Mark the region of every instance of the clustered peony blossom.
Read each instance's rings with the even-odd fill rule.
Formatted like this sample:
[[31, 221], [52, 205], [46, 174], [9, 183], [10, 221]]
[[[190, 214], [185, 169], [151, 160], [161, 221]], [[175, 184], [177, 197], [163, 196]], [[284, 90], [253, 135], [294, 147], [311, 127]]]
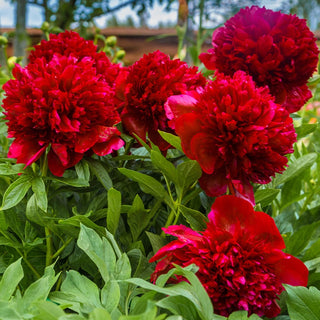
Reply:
[[225, 23], [225, 26], [218, 29], [213, 33], [212, 44], [214, 49], [209, 49], [207, 53], [202, 53], [199, 58], [208, 69], [217, 70], [231, 76], [236, 70], [242, 70], [248, 73], [259, 86], [268, 85], [272, 94], [276, 97], [276, 102], [282, 104], [290, 112], [294, 112], [300, 109], [311, 96], [311, 92], [306, 85], [307, 81], [315, 70], [317, 65], [319, 52], [314, 34], [308, 28], [304, 19], [300, 19], [294, 15], [289, 15], [255, 6], [243, 8]]
[[203, 171], [203, 175], [200, 179], [200, 185], [209, 196], [218, 196], [226, 192], [228, 186], [243, 195], [252, 200], [253, 193], [250, 182], [265, 184], [271, 181], [271, 176], [284, 171], [287, 161], [286, 154], [293, 152], [293, 144], [296, 140], [296, 136], [292, 122], [288, 112], [279, 105], [275, 104], [269, 92], [267, 87], [256, 87], [251, 77], [247, 75], [242, 71], [237, 71], [232, 78], [219, 73], [214, 81], [209, 82], [203, 92], [191, 95], [182, 95], [170, 97], [166, 105], [167, 113], [172, 122], [176, 132], [181, 139], [182, 147], [187, 157], [198, 161]]
[[[226, 316], [236, 310], [247, 310], [249, 314], [255, 313], [261, 316], [274, 317], [279, 314], [280, 309], [276, 301], [278, 295], [284, 290], [282, 283], [298, 286], [306, 286], [308, 281], [308, 269], [300, 260], [282, 251], [286, 246], [272, 218], [264, 212], [255, 212], [251, 204], [246, 200], [229, 195], [217, 198], [208, 216], [209, 220], [206, 230], [202, 232], [197, 232], [183, 225], [174, 225], [162, 230], [178, 238], [160, 249], [149, 261], [153, 262], [160, 259], [151, 278], [154, 283], [161, 274], [166, 273], [177, 264], [183, 267], [193, 264], [197, 265], [199, 269], [196, 274], [206, 290], [212, 301], [215, 313]], [[181, 275], [171, 279], [172, 282], [186, 281]]]
[[204, 86], [207, 80], [199, 73], [197, 67], [190, 67], [179, 59], [171, 60], [169, 56], [159, 51], [145, 55], [138, 61], [128, 68], [123, 93], [123, 100], [121, 116], [122, 123], [126, 131], [130, 134], [135, 134], [145, 141], [149, 139], [163, 151], [167, 150], [171, 146], [159, 135], [158, 130], [174, 133], [173, 129], [169, 127], [164, 105], [167, 99], [172, 95], [176, 95], [195, 90]]
[[57, 36], [51, 35], [50, 41], [42, 41], [31, 55], [29, 64], [24, 68], [18, 65], [13, 70], [14, 79], [7, 82], [3, 87], [6, 93], [6, 97], [3, 101], [8, 128], [8, 136], [15, 139], [10, 147], [8, 157], [17, 158], [17, 162], [29, 165], [37, 160], [49, 146], [48, 161], [49, 170], [55, 175], [62, 176], [65, 170], [73, 166], [80, 161], [85, 153], [95, 153], [101, 156], [108, 154], [122, 147], [124, 143], [120, 138], [120, 132], [114, 125], [121, 121], [115, 106], [115, 89], [113, 83], [118, 72], [119, 67], [112, 64], [105, 55], [96, 53], [96, 47], [90, 42], [86, 41], [73, 32], [65, 32]]

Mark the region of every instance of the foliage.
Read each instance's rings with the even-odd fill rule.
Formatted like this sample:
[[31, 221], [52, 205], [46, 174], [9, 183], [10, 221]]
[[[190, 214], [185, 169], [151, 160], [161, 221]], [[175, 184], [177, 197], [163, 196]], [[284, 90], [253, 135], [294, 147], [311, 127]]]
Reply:
[[[106, 156], [87, 155], [72, 168], [67, 169], [63, 177], [56, 177], [49, 172], [45, 175], [41, 163], [37, 162], [26, 168], [7, 157], [8, 149], [13, 140], [7, 138], [6, 125], [2, 116], [0, 122], [0, 275], [0, 319], [65, 320], [69, 319], [110, 320], [124, 319], [168, 320], [257, 320], [262, 318], [254, 314], [250, 315], [245, 311], [234, 312], [228, 318], [215, 314], [210, 298], [197, 277], [198, 267], [193, 264], [183, 268], [177, 265], [167, 273], [160, 276], [155, 284], [149, 283], [150, 276], [156, 266], [149, 263], [150, 257], [170, 241], [161, 230], [163, 226], [182, 224], [199, 231], [205, 230], [208, 213], [214, 200], [206, 195], [197, 183], [201, 173], [199, 163], [184, 156], [178, 136], [160, 131], [161, 137], [174, 147], [164, 155], [157, 146], [140, 141], [137, 145], [135, 138], [121, 134], [127, 146]], [[320, 278], [320, 200], [318, 196], [320, 187], [320, 145], [319, 112], [320, 78], [317, 74], [309, 82], [309, 87], [313, 90], [314, 98], [300, 111], [291, 115], [298, 139], [294, 146], [294, 153], [288, 156], [288, 166], [282, 174], [277, 174], [270, 183], [264, 185], [254, 184], [255, 211], [265, 211], [273, 218], [286, 244], [285, 252], [301, 259], [309, 269], [309, 288], [286, 286], [279, 302], [282, 312], [275, 320], [319, 320]], [[94, 41], [103, 40], [106, 45], [103, 49], [116, 62], [121, 61], [115, 39], [104, 39], [98, 33]], [[1, 68], [0, 83], [4, 84], [11, 76], [12, 69], [9, 64]], [[170, 279], [176, 275], [188, 280], [177, 284], [170, 284]], [[1, 91], [1, 101], [5, 94]]]

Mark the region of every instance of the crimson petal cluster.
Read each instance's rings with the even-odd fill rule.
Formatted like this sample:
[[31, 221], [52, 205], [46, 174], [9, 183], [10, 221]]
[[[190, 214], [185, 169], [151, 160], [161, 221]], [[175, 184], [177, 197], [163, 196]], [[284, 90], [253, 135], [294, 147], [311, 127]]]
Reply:
[[197, 67], [190, 67], [184, 62], [177, 59], [171, 60], [169, 56], [159, 50], [144, 56], [130, 67], [129, 66], [126, 76], [122, 78], [125, 83], [123, 86], [123, 102], [121, 108], [121, 117], [122, 123], [126, 131], [132, 135], [133, 133], [145, 141], [149, 139], [163, 151], [167, 150], [171, 146], [159, 135], [158, 130], [174, 133], [173, 129], [168, 124], [168, 119], [164, 109], [164, 105], [168, 97], [172, 95], [177, 95], [203, 87], [207, 80], [199, 73]]
[[213, 48], [200, 55], [200, 59], [208, 69], [217, 70], [231, 76], [236, 70], [243, 70], [252, 76], [257, 85], [263, 86], [268, 85], [271, 93], [276, 97], [276, 102], [284, 105], [290, 113], [298, 111], [307, 100], [311, 97], [311, 93], [306, 84], [308, 80], [317, 67], [319, 50], [316, 44], [316, 38], [307, 26], [305, 19], [300, 19], [295, 15], [284, 14], [255, 6], [243, 8], [225, 23], [224, 27], [219, 28], [213, 33], [212, 42]]
[[98, 54], [92, 42], [84, 40], [76, 32], [66, 32], [58, 35], [51, 35], [50, 41], [43, 41], [30, 56], [30, 62], [24, 69], [17, 64], [13, 70], [14, 79], [7, 82], [3, 87], [6, 93], [6, 97], [3, 102], [8, 128], [8, 136], [15, 138], [10, 148], [8, 157], [17, 158], [17, 162], [29, 165], [34, 162], [50, 147], [48, 155], [48, 165], [51, 172], [57, 176], [62, 176], [65, 170], [73, 166], [80, 161], [84, 154], [93, 152], [101, 156], [108, 154], [122, 147], [124, 143], [120, 138], [120, 131], [114, 126], [120, 121], [120, 117], [115, 107], [115, 92], [114, 83], [120, 67], [112, 64], [104, 54]]
[[252, 200], [253, 194], [250, 182], [263, 184], [271, 182], [271, 176], [284, 171], [287, 161], [286, 154], [293, 152], [293, 144], [296, 140], [296, 134], [289, 113], [283, 108], [275, 103], [267, 88], [257, 87], [251, 77], [239, 70], [231, 77], [219, 73], [214, 81], [210, 81], [202, 92], [191, 95], [182, 95], [170, 97], [166, 105], [168, 117], [172, 119], [170, 124], [181, 138], [182, 147], [186, 155], [190, 158], [198, 161], [203, 171], [200, 181], [200, 185], [209, 196], [218, 196], [225, 193], [228, 186], [235, 189], [248, 198]]
[[[196, 264], [199, 269], [196, 274], [206, 290], [212, 301], [215, 313], [226, 316], [237, 310], [247, 310], [249, 314], [255, 313], [261, 316], [274, 317], [279, 314], [280, 309], [276, 301], [278, 296], [284, 289], [282, 283], [298, 286], [306, 286], [308, 281], [308, 269], [300, 260], [282, 251], [286, 246], [272, 218], [264, 212], [255, 212], [252, 205], [246, 200], [231, 195], [218, 197], [214, 203], [208, 216], [209, 220], [206, 230], [202, 232], [197, 232], [183, 225], [175, 225], [163, 229], [166, 233], [178, 238], [160, 249], [149, 261], [153, 262], [160, 259], [151, 278], [154, 283], [161, 274], [167, 273], [176, 264], [185, 267], [191, 264]], [[186, 280], [181, 276], [170, 279], [174, 283]]]

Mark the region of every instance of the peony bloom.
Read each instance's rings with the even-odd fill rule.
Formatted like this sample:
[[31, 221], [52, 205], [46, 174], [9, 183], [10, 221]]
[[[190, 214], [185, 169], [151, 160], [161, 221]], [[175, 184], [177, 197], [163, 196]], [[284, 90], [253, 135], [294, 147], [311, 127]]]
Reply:
[[50, 41], [42, 40], [39, 45], [35, 45], [29, 56], [29, 60], [32, 64], [37, 58], [44, 58], [46, 62], [50, 62], [55, 54], [63, 55], [67, 57], [71, 55], [80, 61], [89, 57], [93, 60], [93, 66], [97, 69], [97, 73], [106, 80], [111, 87], [114, 87], [114, 83], [121, 69], [119, 65], [111, 63], [110, 61], [104, 52], [97, 53], [97, 46], [90, 40], [83, 39], [78, 33], [71, 31], [66, 31], [57, 35], [53, 34], [50, 34]]
[[164, 108], [164, 104], [169, 96], [181, 94], [190, 91], [194, 90], [205, 85], [206, 79], [199, 73], [196, 67], [189, 68], [187, 64], [177, 59], [172, 60], [165, 54], [159, 51], [145, 55], [138, 61], [128, 69], [123, 96], [123, 102], [121, 116], [122, 123], [126, 131], [131, 135], [134, 133], [146, 142], [147, 138], [155, 144], [163, 151], [167, 150], [171, 146], [165, 141], [161, 137], [157, 130], [175, 133], [168, 125], [168, 120]]
[[[8, 128], [8, 137], [15, 138], [9, 150], [8, 157], [16, 158], [18, 163], [23, 163], [27, 166], [34, 162], [50, 147], [48, 155], [48, 165], [51, 172], [57, 176], [62, 176], [65, 170], [73, 166], [80, 161], [85, 153], [91, 154], [93, 152], [100, 156], [106, 155], [122, 147], [124, 143], [120, 138], [120, 132], [114, 125], [121, 121], [119, 115], [115, 108], [114, 89], [109, 82], [110, 78], [103, 67], [97, 67], [98, 64], [104, 66], [109, 65], [108, 70], [113, 68], [106, 56], [101, 56], [101, 62], [92, 50], [83, 45], [84, 52], [73, 53], [72, 49], [59, 50], [59, 44], [54, 42], [52, 48], [58, 52], [45, 54], [50, 45], [50, 41], [41, 43], [34, 53], [29, 64], [24, 69], [18, 65], [13, 69], [14, 80], [9, 80], [3, 87], [6, 93], [6, 97], [3, 101]], [[86, 42], [74, 33], [66, 33], [70, 38], [74, 37], [79, 45]]]
[[314, 34], [308, 28], [305, 20], [301, 19], [294, 15], [289, 15], [255, 6], [241, 10], [226, 22], [224, 27], [218, 29], [214, 32], [212, 40], [213, 49], [209, 49], [207, 53], [201, 54], [199, 58], [208, 69], [217, 70], [231, 76], [236, 70], [243, 70], [253, 77], [254, 81], [260, 86], [268, 85], [271, 93], [276, 97], [276, 102], [283, 105], [290, 112], [296, 112], [311, 97], [311, 93], [306, 84], [317, 66], [319, 52]]
[[287, 163], [286, 154], [293, 152], [293, 144], [296, 140], [296, 136], [292, 122], [288, 112], [280, 106], [274, 103], [273, 98], [270, 94], [267, 87], [256, 87], [250, 76], [239, 70], [231, 77], [218, 74], [216, 80], [209, 83], [202, 93], [192, 95], [182, 95], [170, 97], [166, 106], [168, 117], [176, 117], [173, 124], [177, 134], [181, 139], [182, 147], [187, 157], [198, 161], [203, 171], [200, 181], [200, 185], [209, 196], [218, 196], [226, 192], [228, 185], [231, 190], [241, 194], [252, 200], [254, 196], [250, 182], [263, 184], [271, 182], [271, 176], [283, 172]]
[[[206, 290], [212, 301], [215, 313], [226, 316], [236, 310], [247, 310], [249, 314], [255, 313], [261, 316], [274, 317], [279, 314], [280, 309], [276, 301], [278, 295], [284, 290], [282, 283], [298, 286], [306, 286], [308, 281], [308, 269], [300, 260], [282, 251], [286, 246], [272, 218], [264, 212], [255, 212], [251, 204], [246, 200], [229, 195], [217, 198], [208, 216], [209, 220], [206, 230], [202, 232], [197, 232], [183, 225], [174, 225], [162, 230], [178, 238], [160, 249], [149, 261], [153, 262], [160, 259], [150, 280], [154, 282], [160, 275], [168, 272], [175, 264], [185, 267], [191, 264], [196, 264], [199, 269], [196, 274]], [[180, 282], [185, 280], [181, 275], [171, 279], [172, 282]]]

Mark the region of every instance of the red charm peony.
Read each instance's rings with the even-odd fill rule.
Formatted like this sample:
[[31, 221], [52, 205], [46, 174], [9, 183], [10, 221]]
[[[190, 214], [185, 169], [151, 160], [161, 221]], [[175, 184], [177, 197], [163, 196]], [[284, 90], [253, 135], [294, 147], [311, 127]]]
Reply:
[[[48, 166], [53, 175], [62, 176], [65, 170], [79, 162], [86, 152], [103, 156], [121, 148], [124, 143], [119, 137], [121, 133], [114, 125], [121, 121], [114, 104], [114, 89], [109, 82], [110, 78], [105, 69], [112, 70], [112, 65], [106, 56], [99, 55], [99, 60], [93, 51], [90, 43], [86, 46], [87, 42], [74, 33], [67, 33], [57, 36], [53, 36], [54, 39], [67, 37], [69, 41], [73, 40], [84, 50], [74, 53], [72, 49], [60, 48], [59, 43], [53, 42], [52, 48], [58, 52], [45, 54], [50, 47], [50, 42], [42, 42], [31, 57], [31, 62], [24, 69], [17, 65], [13, 70], [14, 79], [7, 82], [4, 86], [6, 97], [3, 101], [8, 128], [9, 137], [15, 138], [10, 148], [8, 156], [12, 158], [17, 158], [17, 162], [29, 165], [34, 162], [45, 152], [46, 148], [50, 146], [50, 150], [48, 154]], [[98, 65], [107, 66], [108, 68], [98, 67]], [[118, 66], [114, 66], [117, 71]]]
[[[232, 196], [222, 196], [217, 198], [208, 217], [209, 221], [206, 230], [202, 232], [197, 232], [182, 225], [178, 226], [170, 226], [163, 231], [178, 238], [162, 248], [151, 258], [149, 262], [159, 261], [154, 272], [151, 277], [151, 281], [155, 282], [158, 276], [168, 272], [176, 264], [184, 267], [195, 263], [199, 268], [196, 274], [206, 290], [212, 301], [215, 313], [226, 316], [236, 310], [247, 310], [249, 314], [255, 313], [261, 316], [266, 316], [272, 318], [279, 314], [280, 309], [276, 301], [279, 294], [284, 290], [282, 283], [299, 286], [306, 286], [308, 281], [308, 269], [300, 260], [282, 251], [286, 246], [272, 218], [264, 212], [255, 212], [249, 202], [243, 199]], [[171, 282], [180, 282], [186, 280], [179, 275]]]
[[181, 94], [204, 86], [207, 80], [199, 73], [196, 67], [189, 68], [187, 64], [177, 59], [172, 60], [165, 54], [159, 51], [144, 56], [132, 66], [128, 70], [124, 92], [124, 100], [121, 115], [122, 123], [124, 127], [130, 134], [134, 133], [146, 142], [147, 137], [163, 151], [167, 150], [171, 146], [165, 141], [161, 137], [157, 130], [175, 133], [168, 125], [168, 120], [164, 108], [164, 104], [169, 96]]
[[311, 96], [311, 92], [305, 85], [317, 66], [319, 52], [314, 34], [308, 28], [305, 20], [301, 19], [294, 15], [289, 15], [259, 7], [253, 6], [241, 10], [226, 22], [224, 27], [218, 29], [214, 32], [212, 41], [213, 47], [199, 57], [208, 69], [217, 70], [231, 76], [236, 70], [242, 70], [251, 75], [256, 83], [261, 86], [268, 85], [272, 94], [276, 97], [276, 102], [282, 104], [290, 112], [296, 112]]
[[271, 182], [270, 177], [283, 171], [287, 163], [286, 154], [293, 152], [293, 144], [296, 140], [296, 136], [292, 122], [288, 112], [280, 106], [274, 103], [273, 98], [269, 93], [268, 88], [257, 88], [251, 78], [242, 71], [237, 71], [232, 78], [218, 73], [216, 80], [209, 83], [202, 93], [193, 95], [183, 95], [170, 97], [166, 106], [168, 117], [172, 119], [173, 115], [177, 118], [174, 122], [176, 133], [180, 136], [183, 149], [187, 157], [198, 161], [203, 171], [200, 181], [200, 185], [209, 196], [218, 196], [226, 192], [228, 186], [253, 201], [253, 195], [251, 182], [263, 184]]

